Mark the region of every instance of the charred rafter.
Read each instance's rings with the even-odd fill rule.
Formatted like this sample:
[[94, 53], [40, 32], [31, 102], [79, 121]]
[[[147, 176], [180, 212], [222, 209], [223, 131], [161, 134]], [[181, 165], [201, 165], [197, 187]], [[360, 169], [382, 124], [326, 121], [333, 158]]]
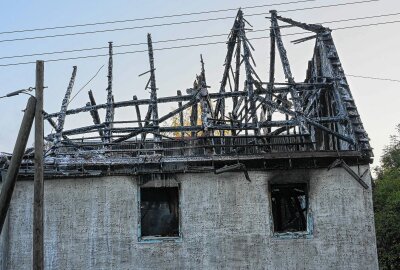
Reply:
[[[213, 93], [207, 85], [203, 57], [200, 58], [201, 70], [191, 87], [187, 89], [185, 94], [178, 90], [175, 96], [159, 97], [156, 85], [153, 49], [151, 35], [147, 35], [150, 70], [142, 73], [151, 75], [144, 89], [150, 89], [150, 98], [139, 99], [135, 95], [131, 100], [115, 102], [112, 90], [112, 43], [109, 44], [109, 56], [107, 94], [107, 103], [97, 104], [90, 90], [89, 101], [84, 107], [67, 110], [67, 106], [75, 75], [75, 68], [60, 112], [44, 115], [57, 132], [45, 138], [53, 143], [56, 150], [51, 152], [48, 168], [58, 170], [62, 167], [72, 174], [89, 175], [93, 169], [114, 166], [129, 170], [127, 163], [132, 165], [132, 173], [142, 170], [167, 170], [185, 171], [198, 162], [240, 162], [247, 166], [263, 158], [270, 160], [278, 159], [285, 160], [297, 155], [302, 156], [334, 159], [350, 153], [357, 160], [367, 161], [372, 155], [370, 146], [342, 67], [329, 29], [319, 25], [302, 23], [279, 16], [275, 11], [271, 11], [269, 76], [264, 82], [256, 72], [255, 60], [252, 54], [254, 48], [246, 36], [247, 26], [251, 26], [244, 18], [243, 12], [239, 9], [229, 35], [222, 79], [217, 91]], [[278, 21], [310, 31], [312, 36], [299, 39], [295, 43], [315, 39], [314, 53], [309, 63], [305, 81], [300, 83], [294, 80], [281, 33], [283, 27], [279, 26]], [[89, 111], [93, 119], [93, 125], [85, 126], [64, 130], [63, 125], [66, 116]], [[114, 111], [126, 107], [132, 107], [131, 120], [119, 121], [114, 120]], [[279, 56], [286, 82], [276, 82], [275, 60]], [[169, 112], [159, 110], [158, 104], [173, 104]], [[99, 110], [105, 110], [106, 119], [101, 123]]]

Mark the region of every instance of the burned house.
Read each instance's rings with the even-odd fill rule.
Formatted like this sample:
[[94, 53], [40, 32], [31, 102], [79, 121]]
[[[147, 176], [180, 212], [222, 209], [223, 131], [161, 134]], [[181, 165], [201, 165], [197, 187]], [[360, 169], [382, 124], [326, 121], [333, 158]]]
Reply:
[[[113, 55], [111, 42], [109, 49], [107, 103], [97, 104], [91, 91], [86, 106], [70, 109], [68, 105], [76, 74], [75, 66], [59, 113], [44, 113], [45, 120], [55, 131], [45, 137], [48, 142], [44, 160], [45, 185], [44, 198], [45, 269], [378, 269], [369, 167], [373, 156], [368, 137], [359, 115], [329, 29], [319, 25], [301, 23], [278, 15], [276, 11], [271, 11], [270, 39], [271, 43], [269, 79], [263, 80], [254, 70], [253, 47], [246, 37], [247, 23], [239, 9], [227, 42], [227, 50], [221, 83], [215, 91], [207, 85], [205, 65], [201, 58], [200, 72], [193, 86], [183, 93], [179, 90], [175, 96], [159, 97], [157, 89], [151, 36], [147, 35], [150, 67], [148, 85], [150, 98], [114, 102], [112, 82]], [[33, 152], [24, 157], [6, 221], [1, 232], [0, 255], [3, 269], [25, 269], [31, 267], [32, 249]], [[311, 34], [294, 42], [315, 41], [314, 52], [308, 65], [305, 81], [294, 81], [281, 33], [283, 24], [304, 29]], [[66, 130], [64, 126], [65, 119], [74, 113], [93, 118], [93, 124]], [[132, 108], [132, 121], [118, 121], [114, 116], [119, 108]], [[275, 82], [275, 61], [281, 61], [286, 82]], [[163, 115], [157, 110], [160, 103], [172, 103], [175, 109]], [[10, 156], [4, 155], [1, 160], [2, 172], [6, 172]], [[105, 110], [105, 121], [100, 120], [99, 110]], [[185, 119], [184, 112], [189, 112], [190, 119]], [[179, 124], [173, 125], [171, 119]]]

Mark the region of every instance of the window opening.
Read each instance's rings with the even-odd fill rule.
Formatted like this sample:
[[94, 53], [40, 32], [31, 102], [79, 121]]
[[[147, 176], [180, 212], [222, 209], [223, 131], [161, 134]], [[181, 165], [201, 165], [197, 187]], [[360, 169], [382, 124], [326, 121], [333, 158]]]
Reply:
[[306, 184], [299, 184], [281, 185], [275, 184], [277, 185], [271, 185], [271, 192], [272, 210], [273, 218], [274, 232], [292, 232], [307, 231], [307, 221], [308, 201], [307, 188]]
[[161, 187], [157, 188], [153, 187], [140, 188], [140, 200], [141, 222], [141, 237], [151, 236], [152, 237], [179, 237], [179, 187]]

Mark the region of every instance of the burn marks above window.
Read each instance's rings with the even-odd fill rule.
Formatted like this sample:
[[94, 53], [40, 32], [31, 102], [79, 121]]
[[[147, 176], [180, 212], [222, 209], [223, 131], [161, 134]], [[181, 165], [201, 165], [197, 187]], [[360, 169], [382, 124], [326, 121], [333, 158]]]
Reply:
[[144, 187], [140, 188], [140, 214], [141, 218], [140, 223], [141, 227], [141, 238], [150, 237], [179, 237], [179, 186], [173, 187]]
[[303, 232], [307, 231], [307, 221], [308, 203], [307, 184], [271, 184], [271, 191], [272, 212], [273, 218], [273, 228], [275, 233], [298, 232]]

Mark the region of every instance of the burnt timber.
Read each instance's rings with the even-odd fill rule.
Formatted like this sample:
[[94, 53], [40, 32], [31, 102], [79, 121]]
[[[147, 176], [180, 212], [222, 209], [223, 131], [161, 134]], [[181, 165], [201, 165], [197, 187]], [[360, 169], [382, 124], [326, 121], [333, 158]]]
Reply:
[[[213, 171], [226, 165], [242, 164], [248, 169], [314, 168], [327, 167], [338, 158], [351, 165], [371, 163], [373, 156], [368, 137], [360, 118], [331, 34], [331, 30], [320, 25], [302, 23], [279, 16], [276, 11], [271, 11], [270, 37], [271, 41], [269, 76], [265, 82], [255, 71], [254, 48], [245, 34], [250, 26], [239, 9], [228, 38], [227, 50], [221, 82], [217, 92], [212, 92], [206, 82], [205, 64], [201, 56], [200, 72], [192, 86], [187, 89], [184, 95], [180, 90], [176, 96], [159, 97], [160, 92], [156, 86], [156, 72], [151, 35], [147, 36], [150, 70], [140, 75], [150, 75], [146, 87], [150, 92], [149, 99], [138, 99], [135, 95], [131, 100], [115, 102], [112, 84], [113, 60], [112, 42], [109, 43], [107, 101], [103, 104], [97, 104], [91, 91], [86, 106], [73, 109], [67, 109], [76, 74], [75, 66], [59, 113], [44, 113], [45, 119], [55, 128], [55, 132], [45, 137], [49, 145], [45, 152], [45, 178], [102, 175], [129, 175], [133, 174]], [[309, 62], [305, 80], [299, 83], [294, 80], [285, 47], [281, 35], [280, 22], [309, 31], [311, 36], [293, 41], [297, 43], [315, 40], [314, 54]], [[72, 114], [79, 114], [83, 117], [93, 116], [93, 125], [64, 130], [64, 122]], [[19, 174], [21, 178], [31, 178], [34, 170], [33, 154], [25, 156]], [[118, 108], [131, 107], [132, 121], [115, 121]], [[275, 62], [278, 58], [281, 63], [287, 82], [275, 82]], [[162, 116], [157, 105], [161, 103], [168, 103], [176, 109]], [[6, 170], [10, 156], [2, 155], [0, 165]], [[104, 122], [99, 117], [99, 110], [106, 110]], [[190, 119], [184, 119], [184, 112], [190, 113]], [[173, 124], [175, 118], [178, 125]]]

